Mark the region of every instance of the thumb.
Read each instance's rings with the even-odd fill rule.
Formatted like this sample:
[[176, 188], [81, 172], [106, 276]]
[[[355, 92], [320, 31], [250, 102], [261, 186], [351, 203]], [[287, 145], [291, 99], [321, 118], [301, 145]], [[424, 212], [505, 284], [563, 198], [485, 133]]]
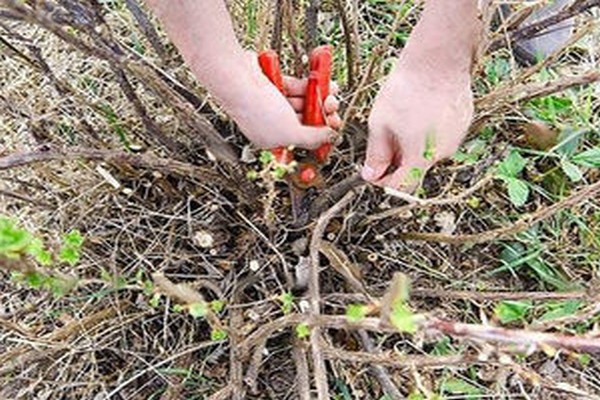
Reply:
[[361, 172], [362, 178], [367, 181], [374, 182], [382, 178], [393, 161], [394, 149], [389, 136], [385, 133], [372, 130], [369, 136], [366, 155], [366, 160]]
[[323, 143], [332, 141], [335, 135], [334, 131], [328, 127], [318, 127], [300, 126], [295, 132], [294, 138], [290, 140], [291, 143], [298, 147], [306, 149], [313, 149], [317, 148]]

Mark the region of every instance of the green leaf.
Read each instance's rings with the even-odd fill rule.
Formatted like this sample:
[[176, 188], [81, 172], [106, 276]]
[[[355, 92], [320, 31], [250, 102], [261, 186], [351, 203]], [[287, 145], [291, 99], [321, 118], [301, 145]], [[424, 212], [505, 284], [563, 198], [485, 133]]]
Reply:
[[393, 306], [391, 311], [390, 320], [393, 326], [401, 332], [408, 333], [414, 333], [417, 331], [417, 327], [415, 315], [408, 307], [404, 302], [397, 301]]
[[310, 334], [310, 328], [307, 323], [302, 323], [297, 325], [295, 329], [296, 335], [300, 339], [308, 337]]
[[407, 400], [426, 400], [428, 399], [424, 395], [417, 391], [413, 391], [412, 394], [411, 392], [407, 398]]
[[483, 390], [469, 383], [464, 380], [457, 378], [451, 378], [445, 381], [444, 381], [441, 387], [441, 391], [446, 393], [455, 394], [453, 395], [461, 394], [465, 395], [474, 396], [482, 395], [484, 392]]
[[568, 301], [550, 303], [546, 305], [548, 311], [543, 314], [538, 320], [545, 321], [565, 317], [574, 314], [584, 303], [580, 300], [566, 300]]
[[246, 174], [247, 179], [248, 179], [252, 181], [258, 179], [259, 174], [258, 173], [256, 170], [249, 170]]
[[79, 261], [80, 259], [80, 255], [78, 250], [72, 247], [68, 246], [64, 247], [62, 247], [59, 253], [59, 260], [62, 262], [68, 263], [72, 266], [76, 265]]
[[594, 148], [587, 150], [572, 157], [572, 161], [577, 164], [585, 167], [596, 168], [600, 168], [600, 147], [594, 147]]
[[292, 311], [294, 302], [294, 297], [291, 292], [286, 292], [279, 296], [279, 300], [282, 304], [281, 307], [282, 311], [284, 314], [288, 314]]
[[225, 302], [221, 300], [214, 300], [210, 302], [210, 306], [214, 313], [220, 313], [223, 309], [225, 305]]
[[150, 299], [151, 300], [147, 303], [150, 304], [150, 307], [154, 308], [158, 307], [158, 303], [160, 302], [160, 293], [154, 293]]
[[582, 180], [583, 178], [583, 174], [579, 168], [573, 163], [565, 159], [564, 158], [561, 162], [561, 167], [564, 173], [568, 176], [570, 180], [574, 182], [578, 182]]
[[44, 245], [42, 240], [38, 238], [34, 238], [29, 244], [27, 248], [27, 253], [32, 256], [33, 256], [36, 261], [43, 266], [48, 266], [52, 264], [52, 255], [49, 251], [45, 250]]
[[213, 329], [211, 332], [211, 340], [214, 341], [221, 341], [226, 339], [228, 335], [227, 336], [227, 332], [221, 329]]
[[451, 345], [451, 339], [447, 336], [443, 336], [442, 338], [437, 341], [432, 351], [432, 355], [440, 356], [449, 355], [455, 353], [455, 351]]
[[30, 287], [34, 289], [38, 289], [42, 287], [46, 280], [45, 276], [37, 272], [30, 272], [25, 274], [25, 280]]
[[530, 190], [528, 185], [523, 181], [519, 179], [515, 178], [504, 179], [506, 180], [509, 197], [513, 205], [519, 207], [523, 206], [527, 202], [529, 195]]
[[172, 310], [173, 308], [173, 312], [180, 313], [184, 311], [184, 306], [183, 306], [179, 304], [174, 304]]
[[79, 230], [72, 230], [67, 233], [67, 234], [63, 236], [63, 245], [69, 246], [78, 249], [80, 249], [83, 244], [84, 240], [84, 239]]
[[282, 179], [285, 177], [288, 171], [286, 167], [287, 166], [281, 165], [277, 166], [276, 166], [271, 173], [273, 177], [273, 178], [281, 180]]
[[433, 161], [434, 157], [435, 157], [436, 145], [436, 138], [434, 133], [433, 132], [429, 132], [426, 136], [426, 138], [425, 149], [423, 154], [423, 158], [429, 161]]
[[346, 310], [346, 316], [350, 322], [355, 323], [360, 322], [366, 316], [368, 311], [368, 307], [364, 305], [360, 304], [350, 304]]
[[274, 162], [274, 157], [271, 151], [267, 150], [262, 150], [259, 156], [259, 162], [263, 165], [265, 165], [271, 163], [273, 160]]
[[528, 312], [532, 307], [531, 301], [503, 301], [498, 303], [494, 310], [495, 316], [503, 323], [507, 323], [524, 319]]
[[208, 312], [208, 308], [206, 303], [202, 302], [196, 302], [198, 303], [193, 303], [189, 305], [189, 313], [195, 318], [202, 318], [206, 316]]
[[517, 150], [512, 150], [505, 160], [501, 162], [498, 168], [499, 174], [505, 177], [515, 177], [522, 172], [527, 163], [527, 159], [523, 158]]
[[18, 227], [11, 219], [1, 216], [0, 217], [0, 254], [10, 258], [17, 258], [25, 252], [32, 239], [31, 234], [25, 230]]

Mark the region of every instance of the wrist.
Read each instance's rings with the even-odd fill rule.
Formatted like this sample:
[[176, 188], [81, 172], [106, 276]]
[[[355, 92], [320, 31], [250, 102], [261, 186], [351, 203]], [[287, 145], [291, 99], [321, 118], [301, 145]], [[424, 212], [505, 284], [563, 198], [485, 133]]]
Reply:
[[482, 33], [482, 26], [479, 16], [477, 5], [477, 0], [426, 0], [425, 7], [422, 17], [410, 36], [409, 40], [400, 57], [400, 63], [406, 63], [426, 73], [447, 73], [454, 75], [459, 72], [470, 72], [474, 54]]

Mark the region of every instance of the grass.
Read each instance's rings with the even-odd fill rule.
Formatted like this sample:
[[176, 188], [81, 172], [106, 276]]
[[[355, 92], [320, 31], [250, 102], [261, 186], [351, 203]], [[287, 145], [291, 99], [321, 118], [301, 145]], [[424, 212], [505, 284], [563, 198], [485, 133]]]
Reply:
[[[299, 285], [313, 228], [299, 229], [293, 225], [286, 185], [265, 178], [247, 182], [255, 193], [252, 203], [241, 204], [239, 175], [210, 159], [186, 123], [188, 116], [157, 91], [150, 70], [125, 70], [137, 98], [163, 134], [183, 145], [181, 154], [157, 145], [140, 113], [124, 93], [108, 60], [82, 52], [35, 24], [7, 20], [0, 32], [21, 55], [0, 44], [0, 72], [4, 83], [0, 96], [0, 157], [51, 148], [99, 148], [160, 157], [215, 170], [237, 183], [228, 187], [210, 180], [117, 161], [56, 160], [0, 170], [0, 215], [6, 215], [25, 237], [42, 239], [44, 248], [31, 241], [3, 252], [0, 243], [0, 398], [101, 398], [206, 399], [228, 386], [239, 367], [248, 381], [246, 398], [293, 398], [301, 376], [296, 375], [298, 351], [310, 352], [311, 324], [301, 320], [311, 296]], [[457, 196], [489, 175], [494, 178], [467, 198], [451, 203], [427, 203], [381, 221], [362, 223], [367, 216], [405, 204], [373, 188], [364, 189], [342, 216], [332, 219], [324, 236], [346, 258], [334, 268], [324, 261], [319, 278], [323, 315], [349, 316], [355, 325], [383, 314], [378, 303], [365, 301], [363, 290], [379, 301], [399, 271], [413, 283], [407, 302], [403, 294], [389, 316], [403, 332], [418, 330], [413, 318], [439, 316], [457, 322], [597, 336], [600, 229], [600, 204], [597, 194], [505, 239], [476, 244], [402, 240], [400, 235], [407, 232], [439, 232], [443, 222], [453, 235], [478, 234], [512, 223], [599, 181], [600, 149], [598, 84], [585, 85], [525, 100], [510, 88], [563, 79], [598, 67], [597, 27], [555, 60], [521, 81], [528, 68], [519, 65], [505, 48], [484, 55], [476, 67], [475, 97], [495, 100], [479, 103], [477, 118], [487, 118], [479, 128], [472, 131], [456, 157], [435, 167], [425, 178], [420, 196], [429, 199]], [[383, 356], [385, 372], [406, 398], [415, 399], [534, 398], [590, 398], [600, 395], [600, 370], [595, 355], [544, 348], [537, 352], [509, 345], [492, 345], [450, 335], [408, 334], [381, 329], [370, 332], [372, 351], [352, 329], [322, 328], [328, 350]], [[360, 92], [347, 134], [327, 170], [327, 187], [351, 175], [364, 157], [366, 121], [374, 95], [393, 61], [395, 47], [402, 46], [418, 18], [419, 7], [406, 1], [397, 32], [390, 33], [400, 1], [360, 1], [346, 16], [357, 31], [355, 60], [347, 60], [345, 29], [335, 2], [323, 4], [318, 41], [335, 45], [335, 71], [344, 104]], [[132, 49], [210, 106], [204, 110], [238, 153], [247, 144], [202, 90], [168, 44], [169, 59], [161, 58], [123, 1], [102, 3], [110, 41]], [[326, 363], [332, 398], [386, 399], [373, 363], [330, 358]], [[263, 0], [232, 2], [231, 10], [240, 40], [249, 47], [264, 48], [272, 31], [273, 9]], [[527, 141], [521, 127], [538, 120], [558, 135], [551, 146], [539, 149]], [[267, 333], [251, 346], [243, 348], [243, 342], [271, 323], [290, 321], [290, 325]], [[287, 32], [283, 39], [284, 60], [289, 67], [294, 56]], [[303, 14], [299, 8], [292, 19], [301, 45]], [[73, 288], [52, 288], [66, 276], [78, 278]], [[98, 40], [81, 27], [72, 30], [93, 44]], [[349, 64], [358, 72], [352, 89], [348, 88]], [[378, 58], [373, 54], [389, 37], [391, 46]], [[262, 168], [258, 160], [242, 167], [245, 172]], [[35, 255], [47, 258], [46, 250], [57, 262], [47, 266]], [[52, 73], [40, 68], [35, 49]], [[359, 87], [371, 61], [372, 75]], [[196, 240], [199, 234], [212, 236], [210, 242]], [[423, 366], [423, 360], [438, 360], [435, 366]], [[399, 356], [418, 364], [409, 368]], [[231, 352], [242, 352], [239, 364]], [[169, 280], [156, 280], [158, 272]]]

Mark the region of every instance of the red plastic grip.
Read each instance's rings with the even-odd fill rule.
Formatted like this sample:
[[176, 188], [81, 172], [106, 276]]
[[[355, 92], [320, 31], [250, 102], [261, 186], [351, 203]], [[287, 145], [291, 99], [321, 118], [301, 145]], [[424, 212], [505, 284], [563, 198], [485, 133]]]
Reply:
[[259, 53], [258, 58], [259, 64], [261, 68], [264, 75], [276, 86], [279, 91], [285, 95], [285, 91], [283, 83], [283, 77], [280, 66], [279, 57], [275, 51], [271, 50], [266, 50]]
[[[305, 125], [318, 126], [322, 126], [326, 125], [325, 114], [323, 107], [325, 100], [329, 94], [329, 87], [331, 79], [332, 69], [332, 51], [330, 45], [324, 45], [316, 48], [312, 51], [309, 59], [310, 69], [310, 74], [308, 80], [303, 117], [303, 122]], [[325, 143], [313, 152], [318, 162], [322, 163], [326, 161], [330, 152], [332, 147], [331, 143]]]

